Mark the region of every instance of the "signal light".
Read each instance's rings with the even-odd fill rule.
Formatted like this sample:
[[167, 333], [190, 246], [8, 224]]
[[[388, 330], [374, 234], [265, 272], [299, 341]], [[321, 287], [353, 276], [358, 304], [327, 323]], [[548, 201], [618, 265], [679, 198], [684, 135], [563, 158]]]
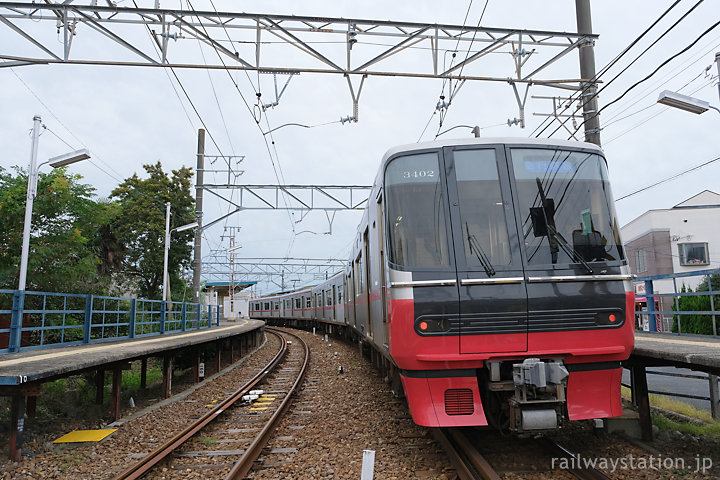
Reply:
[[420, 322], [419, 327], [422, 331], [427, 330], [428, 326], [427, 322], [423, 321], [424, 322]]
[[614, 314], [610, 314], [609, 317], [609, 321], [613, 323], [616, 321], [616, 316]]

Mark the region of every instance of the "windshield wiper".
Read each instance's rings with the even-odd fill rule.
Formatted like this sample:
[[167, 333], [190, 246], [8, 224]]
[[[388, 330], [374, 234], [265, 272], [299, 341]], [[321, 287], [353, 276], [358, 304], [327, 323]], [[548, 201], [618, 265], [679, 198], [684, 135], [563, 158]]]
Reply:
[[470, 233], [468, 223], [466, 222], [466, 227], [467, 237], [471, 253], [475, 254], [484, 269], [486, 273], [489, 277], [494, 276], [496, 272], [476, 237]]
[[555, 224], [554, 213], [554, 209], [548, 208], [552, 201], [547, 199], [540, 179], [536, 177], [536, 181], [541, 199], [542, 211], [546, 228], [546, 234], [550, 244], [552, 263], [557, 263], [557, 258], [558, 246], [573, 260], [582, 265], [590, 274], [594, 273], [593, 269], [557, 230]]

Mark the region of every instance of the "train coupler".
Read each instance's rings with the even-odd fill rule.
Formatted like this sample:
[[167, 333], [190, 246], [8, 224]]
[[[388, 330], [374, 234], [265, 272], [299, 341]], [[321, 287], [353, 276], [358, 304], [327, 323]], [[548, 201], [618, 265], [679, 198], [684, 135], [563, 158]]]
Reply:
[[557, 429], [562, 425], [566, 406], [566, 398], [565, 393], [569, 374], [561, 361], [544, 361], [537, 358], [529, 358], [518, 364], [513, 364], [513, 373], [514, 395], [509, 399], [510, 407], [510, 429], [518, 433], [534, 432]]

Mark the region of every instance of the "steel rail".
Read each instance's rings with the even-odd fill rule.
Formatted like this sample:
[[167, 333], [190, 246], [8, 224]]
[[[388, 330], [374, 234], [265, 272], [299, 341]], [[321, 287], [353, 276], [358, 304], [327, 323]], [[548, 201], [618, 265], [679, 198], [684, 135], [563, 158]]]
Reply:
[[498, 474], [481, 454], [458, 429], [444, 428], [433, 428], [433, 433], [437, 441], [441, 444], [448, 454], [452, 463], [456, 468], [456, 472], [461, 480], [500, 480], [501, 478]]
[[276, 355], [259, 373], [243, 386], [184, 430], [149, 454], [137, 463], [118, 475], [114, 480], [132, 480], [140, 478], [153, 467], [166, 458], [182, 444], [215, 419], [229, 407], [244, 396], [269, 374], [280, 362], [287, 351], [287, 344], [284, 339], [279, 333], [272, 331], [281, 341], [281, 345]]
[[305, 351], [305, 356], [303, 364], [296, 380], [285, 396], [279, 407], [264, 426], [261, 431], [252, 443], [245, 451], [241, 458], [232, 469], [225, 480], [238, 480], [243, 478], [247, 475], [269, 439], [276, 426], [278, 421], [290, 405], [290, 401], [294, 393], [304, 379], [310, 357], [308, 345], [298, 336], [288, 332], [284, 332], [298, 339], [303, 346]]
[[571, 464], [576, 467], [566, 470], [580, 480], [611, 480], [611, 478], [602, 472], [591, 467], [584, 468], [581, 462], [579, 456], [573, 453], [569, 450], [548, 437], [543, 437], [537, 440], [553, 455], [559, 455], [571, 459]]

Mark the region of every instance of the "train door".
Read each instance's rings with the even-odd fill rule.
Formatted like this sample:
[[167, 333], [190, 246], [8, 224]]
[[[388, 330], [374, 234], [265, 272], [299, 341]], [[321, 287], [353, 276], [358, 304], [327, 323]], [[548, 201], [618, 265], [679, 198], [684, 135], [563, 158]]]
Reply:
[[456, 253], [457, 279], [460, 307], [460, 353], [527, 351], [527, 296], [508, 172], [504, 157], [504, 150], [498, 147], [463, 146], [446, 148], [444, 152], [454, 249]]
[[383, 232], [384, 220], [383, 212], [382, 195], [379, 195], [377, 203], [377, 247], [379, 267], [377, 275], [379, 275], [380, 301], [381, 305], [379, 309], [382, 321], [383, 335], [383, 345], [389, 346], [389, 333], [387, 313], [386, 269], [385, 262], [385, 245]]
[[336, 285], [332, 285], [332, 315], [331, 320], [336, 321], [337, 319], [337, 310], [335, 306], [337, 303], [337, 292]]
[[364, 310], [367, 328], [367, 334], [372, 338], [374, 337], [373, 332], [373, 319], [371, 315], [370, 300], [370, 289], [371, 285], [370, 278], [370, 267], [369, 244], [369, 230], [366, 228], [363, 235], [363, 253], [364, 261], [361, 267], [363, 270], [363, 283], [362, 287], [363, 291], [363, 302], [365, 306]]
[[346, 277], [346, 282], [345, 295], [347, 303], [347, 310], [348, 324], [352, 327], [357, 328], [356, 318], [355, 311], [355, 305], [354, 280], [354, 262], [351, 262], [350, 271]]

